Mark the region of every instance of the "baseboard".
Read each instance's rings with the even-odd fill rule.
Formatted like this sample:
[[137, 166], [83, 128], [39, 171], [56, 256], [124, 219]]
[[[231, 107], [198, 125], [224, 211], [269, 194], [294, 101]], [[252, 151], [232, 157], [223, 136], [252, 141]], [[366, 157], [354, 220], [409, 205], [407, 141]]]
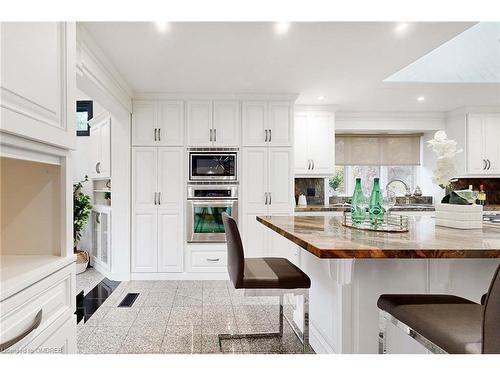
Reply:
[[319, 354], [337, 354], [335, 351], [322, 336], [318, 329], [313, 325], [310, 320], [309, 328], [310, 338], [310, 344], [314, 351]]
[[186, 272], [182, 273], [131, 273], [130, 278], [132, 280], [228, 280], [229, 278], [227, 272], [215, 273], [202, 273], [198, 272], [194, 273], [189, 273]]

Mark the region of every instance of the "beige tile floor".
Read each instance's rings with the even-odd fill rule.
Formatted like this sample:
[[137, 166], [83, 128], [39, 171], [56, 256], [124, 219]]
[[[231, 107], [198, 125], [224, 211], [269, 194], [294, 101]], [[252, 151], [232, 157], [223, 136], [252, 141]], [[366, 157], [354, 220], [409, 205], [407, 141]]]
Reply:
[[[218, 333], [248, 333], [278, 331], [279, 303], [277, 297], [244, 297], [241, 291], [236, 291], [228, 281], [129, 281], [121, 284], [85, 324], [81, 322], [78, 326], [78, 352], [82, 354], [141, 353], [220, 353], [218, 342]], [[302, 353], [302, 345], [285, 320], [283, 339], [236, 339], [223, 341], [222, 353]], [[132, 307], [128, 308], [116, 307], [125, 295], [132, 292], [141, 293]], [[284, 308], [286, 314], [291, 314], [291, 305]]]

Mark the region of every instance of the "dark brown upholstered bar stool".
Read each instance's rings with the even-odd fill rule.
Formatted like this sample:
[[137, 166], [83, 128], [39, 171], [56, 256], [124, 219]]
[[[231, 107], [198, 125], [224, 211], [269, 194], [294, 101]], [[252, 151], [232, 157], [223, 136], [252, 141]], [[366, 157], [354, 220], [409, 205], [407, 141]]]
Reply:
[[[309, 337], [309, 290], [311, 282], [308, 276], [286, 258], [245, 258], [242, 242], [236, 221], [231, 217], [224, 213], [222, 215], [227, 243], [228, 272], [231, 281], [236, 289], [245, 289], [245, 295], [260, 296], [279, 296], [280, 305], [279, 322], [279, 332], [240, 334], [219, 334], [219, 346], [223, 339], [280, 337], [283, 337], [283, 316], [287, 321], [302, 343], [304, 353], [308, 349]], [[283, 298], [286, 293], [303, 296], [303, 328], [302, 333], [293, 320], [289, 320], [283, 313]]]
[[379, 353], [383, 355], [386, 351], [385, 334], [387, 322], [392, 323], [434, 353], [473, 354], [500, 354], [500, 265], [494, 274], [484, 305], [453, 295], [411, 294], [393, 294], [381, 295], [376, 304], [380, 310]]

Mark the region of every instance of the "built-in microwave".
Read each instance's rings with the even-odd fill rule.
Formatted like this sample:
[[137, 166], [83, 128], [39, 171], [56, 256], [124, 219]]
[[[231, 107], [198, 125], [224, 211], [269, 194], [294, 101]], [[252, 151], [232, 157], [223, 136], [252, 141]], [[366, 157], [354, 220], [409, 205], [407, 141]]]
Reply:
[[202, 151], [191, 149], [189, 152], [189, 181], [208, 181], [212, 182], [217, 181], [237, 181], [237, 150], [225, 151]]

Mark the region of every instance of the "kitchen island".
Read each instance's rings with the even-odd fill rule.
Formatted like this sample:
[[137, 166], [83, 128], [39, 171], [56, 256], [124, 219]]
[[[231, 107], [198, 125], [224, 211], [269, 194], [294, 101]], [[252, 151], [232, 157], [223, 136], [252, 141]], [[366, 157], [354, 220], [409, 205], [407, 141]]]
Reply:
[[[500, 229], [485, 227], [481, 230], [460, 230], [435, 226], [432, 216], [409, 216], [409, 231], [404, 233], [381, 233], [343, 227], [341, 217], [333, 217], [327, 214], [311, 216], [259, 216], [256, 220], [296, 244], [301, 250], [297, 259], [293, 259], [303, 271], [308, 274], [312, 282], [310, 293], [310, 322], [311, 344], [317, 353], [377, 353], [378, 313], [376, 302], [381, 293], [442, 293], [458, 295], [479, 302], [482, 295], [486, 292], [494, 272], [500, 261]], [[393, 327], [389, 327], [387, 342], [389, 353], [426, 353], [425, 349]], [[301, 317], [298, 304], [295, 319]]]

